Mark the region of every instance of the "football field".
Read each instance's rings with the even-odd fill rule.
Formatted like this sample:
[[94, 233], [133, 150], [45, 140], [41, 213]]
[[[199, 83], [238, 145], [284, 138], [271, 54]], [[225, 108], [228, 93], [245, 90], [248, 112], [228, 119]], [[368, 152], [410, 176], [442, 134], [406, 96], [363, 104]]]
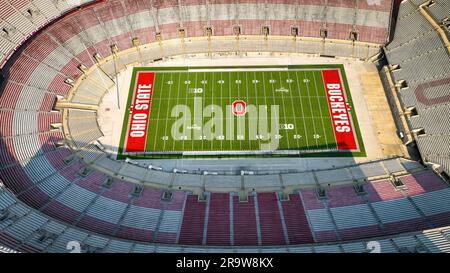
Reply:
[[259, 66], [237, 67], [204, 67], [134, 68], [123, 123], [118, 158], [157, 158], [191, 156], [364, 156], [365, 154], [360, 132], [347, 82], [343, 65], [312, 65], [310, 66]]

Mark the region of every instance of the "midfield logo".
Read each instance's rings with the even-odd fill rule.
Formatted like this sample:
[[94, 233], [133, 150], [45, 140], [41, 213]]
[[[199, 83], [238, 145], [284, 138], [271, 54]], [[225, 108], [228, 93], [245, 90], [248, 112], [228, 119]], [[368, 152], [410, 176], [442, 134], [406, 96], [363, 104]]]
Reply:
[[233, 113], [234, 115], [239, 117], [240, 116], [244, 116], [246, 113], [246, 108], [247, 106], [245, 102], [241, 100], [236, 100], [238, 101], [234, 101], [232, 105], [233, 109]]

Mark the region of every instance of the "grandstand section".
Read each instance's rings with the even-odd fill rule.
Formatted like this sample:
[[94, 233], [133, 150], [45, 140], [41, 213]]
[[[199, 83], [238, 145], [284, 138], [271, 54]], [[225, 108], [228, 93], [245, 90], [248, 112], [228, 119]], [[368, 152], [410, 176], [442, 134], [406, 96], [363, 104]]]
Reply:
[[[448, 124], [441, 119], [446, 116], [449, 101], [450, 49], [450, 44], [448, 38], [448, 27], [445, 23], [445, 15], [449, 13], [448, 1], [410, 1], [404, 1], [400, 6], [400, 12], [393, 41], [386, 46], [385, 52], [390, 65], [386, 73], [391, 77], [394, 84], [395, 93], [399, 96], [401, 103], [399, 111], [405, 114], [410, 130], [411, 138], [417, 145], [425, 162], [429, 162], [444, 170], [448, 174], [450, 170], [450, 163], [448, 155], [448, 148], [450, 144], [448, 136], [449, 132]], [[420, 27], [410, 28], [411, 24], [415, 25], [419, 22]], [[421, 69], [417, 69], [419, 65]]]
[[[199, 253], [334, 252], [338, 253], [371, 252], [374, 240], [383, 252], [450, 252], [450, 144], [448, 123], [450, 56], [448, 19], [450, 8], [446, 0], [404, 0], [311, 1], [301, 0], [255, 1], [251, 0], [190, 0], [22, 1], [0, 0], [0, 163], [0, 252], [61, 253], [73, 252], [142, 253], [158, 252]], [[280, 118], [263, 124], [254, 110], [266, 117], [278, 112]], [[277, 146], [259, 146], [271, 132]]]

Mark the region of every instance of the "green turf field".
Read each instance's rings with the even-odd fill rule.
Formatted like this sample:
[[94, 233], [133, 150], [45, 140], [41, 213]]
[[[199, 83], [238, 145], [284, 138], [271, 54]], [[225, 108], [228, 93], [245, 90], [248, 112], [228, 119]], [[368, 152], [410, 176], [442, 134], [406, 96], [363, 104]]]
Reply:
[[[344, 69], [343, 65], [317, 65], [313, 66], [197, 67], [147, 68], [134, 68], [123, 126], [118, 158], [158, 158], [188, 156], [346, 156], [365, 156], [365, 152]], [[356, 149], [346, 150], [338, 147], [322, 72], [322, 70], [339, 70], [356, 145]], [[141, 150], [126, 151], [130, 139], [131, 117], [136, 101], [137, 76], [145, 72], [154, 72], [153, 88], [145, 138], [141, 137]], [[246, 104], [245, 113], [233, 114], [242, 110], [243, 104], [233, 109], [233, 102], [242, 102]]]

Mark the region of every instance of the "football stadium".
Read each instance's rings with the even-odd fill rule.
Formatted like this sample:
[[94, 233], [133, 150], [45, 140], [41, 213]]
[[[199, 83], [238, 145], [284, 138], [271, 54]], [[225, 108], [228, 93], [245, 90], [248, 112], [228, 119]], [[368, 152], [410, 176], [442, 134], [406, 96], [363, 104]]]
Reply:
[[449, 253], [450, 248], [450, 0], [185, 0], [0, 0], [0, 253], [223, 253]]

